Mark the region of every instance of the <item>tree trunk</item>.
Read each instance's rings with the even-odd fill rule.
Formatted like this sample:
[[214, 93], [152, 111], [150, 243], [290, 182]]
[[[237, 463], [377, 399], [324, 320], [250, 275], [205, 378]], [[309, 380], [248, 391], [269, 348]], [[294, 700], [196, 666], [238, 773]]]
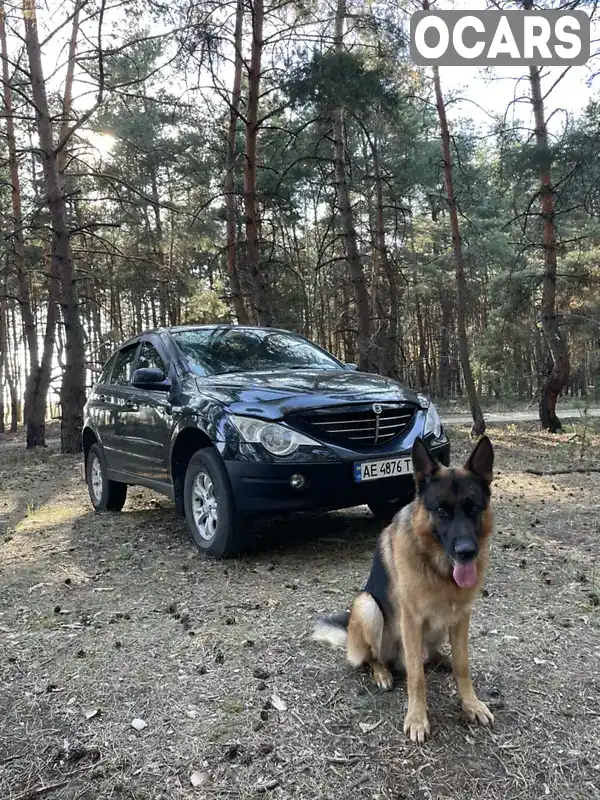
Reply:
[[9, 391], [11, 415], [10, 418], [10, 433], [16, 433], [18, 429], [19, 411], [18, 393], [17, 390], [16, 383], [9, 369], [7, 368], [6, 380], [8, 385]]
[[80, 319], [74, 266], [67, 220], [67, 208], [63, 182], [53, 141], [52, 124], [46, 92], [37, 27], [35, 0], [24, 0], [23, 9], [26, 48], [28, 55], [32, 95], [36, 113], [36, 121], [40, 145], [40, 153], [46, 189], [48, 206], [53, 234], [52, 241], [52, 253], [53, 271], [60, 279], [60, 301], [65, 333], [65, 367], [60, 391], [61, 413], [61, 451], [68, 453], [80, 452], [85, 396], [85, 349], [83, 331]]
[[[357, 347], [359, 368], [364, 371], [372, 371], [373, 367], [371, 349], [371, 332], [369, 295], [364, 272], [359, 253], [353, 212], [346, 178], [344, 128], [344, 114], [342, 106], [337, 106], [333, 112], [334, 156], [334, 169], [337, 201], [343, 228], [346, 257], [354, 292], [358, 326]], [[337, 0], [334, 33], [334, 45], [337, 53], [343, 53], [344, 28], [346, 13], [346, 0]]]
[[162, 328], [167, 326], [169, 299], [169, 277], [165, 260], [164, 247], [164, 237], [162, 221], [160, 210], [160, 197], [158, 189], [158, 181], [157, 176], [158, 164], [158, 160], [155, 158], [151, 168], [152, 172], [151, 177], [152, 201], [155, 224], [154, 238], [156, 243], [155, 250], [156, 259], [159, 266], [158, 285], [159, 307], [159, 324]]
[[236, 10], [236, 18], [234, 38], [234, 75], [231, 99], [228, 138], [228, 161], [225, 182], [225, 188], [227, 223], [227, 271], [234, 310], [238, 323], [244, 325], [249, 324], [249, 317], [245, 305], [238, 270], [237, 225], [236, 171], [237, 153], [237, 140], [238, 120], [241, 97], [244, 0], [238, 0]]
[[347, 280], [345, 273], [342, 282], [342, 312], [340, 316], [340, 324], [342, 328], [342, 338], [344, 346], [344, 360], [349, 363], [355, 363], [356, 358], [355, 343], [351, 328], [350, 302], [351, 303]]
[[[381, 255], [379, 247], [377, 193], [374, 186], [375, 191], [367, 191], [365, 197], [367, 208], [365, 219], [368, 229], [371, 248], [370, 298], [371, 352], [371, 370], [382, 375], [387, 375], [389, 367], [388, 338], [389, 316], [387, 312], [387, 298], [382, 281], [383, 269]], [[366, 130], [365, 137], [363, 158], [367, 164], [370, 155], [373, 161], [373, 170], [375, 170], [373, 147], [373, 141]], [[369, 144], [370, 152], [366, 151]]]
[[26, 441], [27, 449], [45, 445], [45, 416], [39, 417], [40, 399], [35, 395], [39, 391], [38, 382], [40, 365], [39, 360], [39, 349], [35, 316], [32, 308], [28, 273], [25, 260], [20, 178], [14, 124], [12, 94], [10, 79], [6, 32], [4, 3], [0, 1], [0, 40], [2, 64], [3, 95], [5, 110], [7, 147], [11, 185], [12, 217], [12, 233], [11, 237], [12, 251], [12, 258], [17, 278], [20, 310], [29, 357], [29, 368], [26, 381], [24, 400], [24, 421], [27, 428]]
[[7, 332], [7, 347], [5, 363], [5, 367], [6, 381], [8, 386], [9, 392], [11, 416], [10, 419], [10, 433], [17, 433], [19, 418], [19, 401], [18, 390], [20, 373], [19, 362], [17, 357], [19, 338], [17, 332], [17, 327], [15, 309], [13, 304], [10, 310], [10, 332], [9, 329], [8, 310], [5, 304], [5, 321]]
[[34, 446], [29, 442], [34, 440], [35, 436], [41, 434], [41, 441], [37, 446], [45, 446], [45, 426], [48, 392], [50, 387], [52, 363], [55, 349], [57, 323], [59, 318], [58, 295], [59, 282], [56, 277], [52, 260], [47, 251], [47, 246], [45, 242], [44, 253], [45, 272], [49, 273], [48, 284], [48, 302], [42, 356], [38, 366], [30, 378], [32, 385], [31, 405], [29, 411], [29, 415], [25, 420], [27, 428], [27, 448]]
[[244, 193], [246, 239], [246, 257], [248, 272], [252, 287], [253, 305], [259, 325], [268, 326], [272, 325], [273, 317], [267, 282], [262, 263], [259, 240], [260, 232], [259, 208], [257, 190], [257, 145], [259, 98], [263, 43], [264, 0], [254, 0], [252, 6], [252, 36], [251, 57], [248, 78], [248, 100], [246, 114], [245, 145]]
[[439, 360], [438, 391], [441, 398], [449, 396], [451, 389], [450, 339], [450, 334], [452, 322], [452, 305], [451, 301], [447, 296], [442, 286], [442, 292], [440, 300], [442, 311], [442, 322], [440, 334], [440, 351]]
[[[28, 412], [24, 413], [24, 421], [27, 433], [27, 445], [28, 449], [35, 446], [45, 446], [45, 427], [48, 392], [50, 386], [52, 362], [54, 354], [56, 337], [56, 330], [59, 320], [59, 301], [60, 285], [51, 256], [48, 243], [44, 238], [42, 242], [44, 262], [44, 273], [48, 275], [47, 282], [48, 292], [46, 320], [41, 360], [37, 364], [30, 374], [27, 385], [30, 390], [31, 397]], [[34, 186], [36, 183], [35, 163], [32, 169], [32, 174]]]
[[6, 317], [6, 301], [4, 297], [0, 296], [0, 434], [5, 433], [5, 376], [8, 370], [7, 358], [8, 348], [7, 328]]
[[134, 289], [132, 296], [132, 302], [134, 313], [134, 323], [137, 331], [143, 330], [142, 311], [142, 303], [140, 293]]
[[[538, 151], [537, 157], [540, 186], [540, 205], [543, 222], [543, 245], [545, 270], [542, 285], [542, 296], [540, 309], [542, 329], [549, 349], [552, 361], [552, 368], [543, 388], [539, 406], [540, 421], [543, 429], [556, 433], [562, 431], [562, 425], [556, 414], [556, 405], [558, 396], [567, 382], [570, 370], [568, 344], [561, 330], [556, 311], [557, 254], [556, 249], [555, 207], [551, 176], [551, 160], [540, 79], [540, 69], [532, 66], [529, 70], [532, 103], [535, 122], [535, 134]], [[525, 1], [525, 9], [530, 10], [533, 4]]]
[[[45, 446], [45, 429], [47, 398], [50, 385], [52, 361], [54, 354], [56, 338], [56, 328], [59, 317], [59, 282], [55, 264], [44, 241], [45, 272], [48, 276], [48, 302], [42, 356], [41, 360], [31, 372], [28, 383], [30, 390], [29, 407], [26, 399], [24, 416], [27, 432], [27, 447]], [[79, 17], [81, 5], [77, 4], [73, 18], [63, 102], [63, 110], [60, 128], [60, 139], [64, 136], [68, 130], [72, 106], [72, 90], [74, 78], [76, 52], [79, 29]], [[62, 193], [66, 192], [66, 177], [65, 172], [68, 160], [68, 149], [65, 145], [57, 156], [57, 165]]]
[[382, 363], [385, 367], [383, 373], [391, 377], [397, 376], [397, 344], [399, 317], [399, 292], [395, 273], [390, 261], [386, 242], [384, 210], [383, 187], [380, 164], [378, 140], [375, 134], [371, 140], [372, 157], [375, 181], [376, 199], [376, 232], [375, 241], [379, 264], [387, 279], [389, 291], [390, 308], [384, 345], [385, 353]]
[[5, 434], [5, 404], [4, 385], [5, 387], [4, 378], [4, 353], [0, 353], [0, 434]]
[[[79, 20], [82, 4], [81, 0], [76, 0], [76, 5], [73, 16], [67, 66], [67, 71], [65, 79], [65, 88], [63, 98], [63, 107], [59, 133], [59, 141], [61, 141], [66, 137], [69, 127], [72, 108], [72, 93], [75, 71], [77, 48], [77, 44], [79, 32]], [[57, 158], [57, 163], [62, 182], [64, 187], [66, 180], [65, 172], [68, 161], [68, 147], [65, 145], [59, 152]]]
[[421, 305], [418, 290], [415, 293], [415, 301], [419, 348], [419, 353], [417, 365], [418, 387], [423, 391], [428, 391], [426, 374], [427, 350], [424, 327], [421, 310]]
[[[485, 422], [478, 398], [471, 368], [466, 326], [466, 312], [467, 292], [462, 245], [458, 216], [458, 207], [454, 188], [450, 138], [438, 67], [434, 65], [433, 72], [436, 102], [440, 124], [445, 183], [448, 202], [452, 234], [457, 294], [457, 326], [459, 355], [466, 390], [473, 419], [472, 435], [482, 436], [486, 428]], [[429, 10], [429, 0], [423, 0], [423, 10]]]

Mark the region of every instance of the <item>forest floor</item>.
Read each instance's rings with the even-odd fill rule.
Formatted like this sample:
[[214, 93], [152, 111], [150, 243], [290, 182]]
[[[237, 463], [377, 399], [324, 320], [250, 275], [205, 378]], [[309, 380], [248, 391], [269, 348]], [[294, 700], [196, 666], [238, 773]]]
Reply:
[[[483, 410], [486, 423], [490, 425], [495, 424], [523, 422], [535, 421], [539, 419], [539, 413], [536, 407], [535, 409], [504, 411]], [[559, 409], [559, 417], [564, 421], [584, 424], [585, 418], [600, 418], [600, 407], [568, 407]], [[440, 409], [443, 422], [447, 425], [472, 425], [472, 417], [467, 410], [459, 411], [452, 409]]]
[[[58, 454], [55, 442], [44, 452], [26, 454], [21, 437], [0, 440], [0, 777], [1, 800], [154, 800], [254, 798], [313, 800], [462, 800], [466, 798], [600, 798], [600, 473], [541, 475], [526, 472], [600, 466], [600, 426], [592, 419], [557, 436], [540, 433], [535, 422], [490, 427], [496, 449], [495, 532], [489, 580], [475, 610], [472, 629], [472, 669], [479, 694], [490, 702], [497, 720], [492, 730], [473, 728], [462, 717], [450, 676], [433, 672], [428, 679], [432, 739], [421, 747], [406, 742], [401, 729], [406, 695], [401, 682], [390, 694], [378, 691], [364, 673], [351, 671], [342, 657], [309, 640], [311, 626], [319, 612], [346, 607], [367, 576], [378, 526], [364, 507], [328, 515], [299, 515], [256, 526], [263, 541], [251, 555], [225, 563], [207, 560], [195, 550], [169, 503], [143, 490], [132, 490], [122, 515], [94, 515], [79, 475], [79, 459]], [[462, 462], [471, 446], [466, 426], [452, 428], [454, 463]]]
[[[490, 423], [521, 422], [539, 420], [539, 397], [532, 400], [505, 399], [501, 402], [494, 398], [481, 397], [480, 402], [486, 421]], [[600, 398], [591, 395], [587, 398], [581, 397], [561, 397], [557, 407], [557, 411], [559, 418], [569, 421], [600, 417]], [[463, 398], [435, 399], [436, 406], [439, 410], [443, 420], [447, 423], [458, 424], [471, 424], [472, 419], [467, 399]]]

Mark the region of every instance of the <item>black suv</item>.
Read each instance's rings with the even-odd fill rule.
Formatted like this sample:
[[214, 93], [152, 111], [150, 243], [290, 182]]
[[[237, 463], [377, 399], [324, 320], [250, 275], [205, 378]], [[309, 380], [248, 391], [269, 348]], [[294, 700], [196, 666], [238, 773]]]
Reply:
[[244, 550], [246, 520], [252, 517], [312, 509], [332, 510], [366, 503], [377, 516], [389, 518], [414, 495], [411, 448], [416, 437], [423, 437], [441, 463], [448, 464], [450, 448], [435, 407], [424, 397], [388, 378], [356, 371], [356, 365], [345, 364], [299, 335], [277, 329], [220, 325], [155, 329], [128, 341], [109, 359], [86, 404], [83, 435], [85, 473], [91, 500], [97, 511], [120, 511], [126, 501], [127, 485], [143, 485], [173, 498], [178, 512], [185, 515], [194, 541], [203, 551], [220, 558]]

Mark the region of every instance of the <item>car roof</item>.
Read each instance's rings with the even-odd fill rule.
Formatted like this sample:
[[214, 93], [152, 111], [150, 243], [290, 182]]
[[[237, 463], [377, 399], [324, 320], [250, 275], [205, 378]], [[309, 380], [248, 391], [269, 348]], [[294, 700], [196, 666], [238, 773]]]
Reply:
[[141, 332], [121, 344], [117, 349], [121, 349], [147, 335], [159, 335], [162, 333], [171, 334], [181, 332], [200, 330], [221, 330], [225, 331], [229, 329], [240, 330], [261, 330], [282, 333], [299, 336], [302, 335], [284, 329], [261, 326], [229, 324], [225, 323], [221, 324], [195, 324], [153, 328]]
[[198, 330], [225, 330], [231, 329], [240, 330], [260, 330], [287, 333], [291, 333], [294, 335], [298, 335], [293, 332], [278, 328], [262, 326], [232, 324], [214, 324], [192, 325], [182, 325], [160, 329], [169, 333]]

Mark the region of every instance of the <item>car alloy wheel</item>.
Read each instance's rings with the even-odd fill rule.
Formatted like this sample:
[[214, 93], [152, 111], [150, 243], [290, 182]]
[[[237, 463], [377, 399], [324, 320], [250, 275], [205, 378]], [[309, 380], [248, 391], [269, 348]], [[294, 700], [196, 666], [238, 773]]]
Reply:
[[205, 541], [210, 542], [214, 537], [216, 532], [218, 521], [218, 503], [215, 493], [214, 485], [209, 475], [205, 472], [199, 472], [195, 477], [193, 485], [192, 506], [194, 521], [199, 534]]
[[125, 503], [127, 495], [127, 485], [109, 478], [104, 454], [98, 442], [91, 446], [86, 458], [86, 481], [91, 501], [96, 511], [100, 512], [109, 511], [121, 511]]
[[93, 455], [90, 470], [90, 474], [91, 490], [96, 503], [100, 503], [102, 498], [103, 488], [103, 479], [102, 468], [99, 459], [96, 455]]
[[189, 532], [200, 550], [216, 558], [228, 558], [246, 550], [247, 541], [244, 522], [238, 511], [227, 471], [219, 454], [209, 446], [199, 450], [193, 455], [187, 467], [183, 489], [183, 502]]

